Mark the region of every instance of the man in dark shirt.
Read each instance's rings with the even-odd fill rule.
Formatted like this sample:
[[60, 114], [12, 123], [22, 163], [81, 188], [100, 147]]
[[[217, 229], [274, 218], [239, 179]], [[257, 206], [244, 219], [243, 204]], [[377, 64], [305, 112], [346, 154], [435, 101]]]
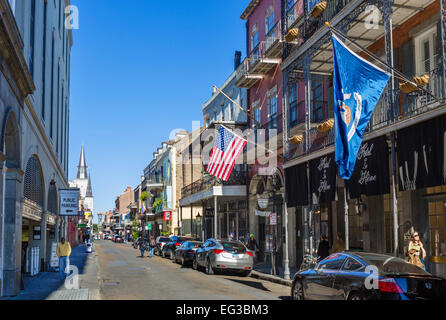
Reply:
[[318, 247], [317, 255], [319, 256], [318, 261], [320, 261], [324, 259], [329, 256], [329, 243], [327, 240], [325, 235], [323, 233], [321, 236], [321, 240]]
[[250, 251], [252, 251], [253, 255], [253, 258], [255, 264], [256, 257], [256, 253], [259, 249], [258, 243], [257, 242], [255, 238], [254, 239], [254, 234], [251, 233], [248, 242], [247, 246]]

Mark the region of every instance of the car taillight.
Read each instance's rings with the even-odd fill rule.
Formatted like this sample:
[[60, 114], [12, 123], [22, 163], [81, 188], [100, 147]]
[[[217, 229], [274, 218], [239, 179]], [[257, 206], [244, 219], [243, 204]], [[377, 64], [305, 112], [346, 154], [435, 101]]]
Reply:
[[180, 246], [182, 244], [180, 243], [175, 243], [175, 246]]
[[253, 256], [252, 252], [244, 252], [247, 254], [251, 256], [252, 258]]
[[385, 278], [379, 280], [379, 289], [381, 292], [396, 293], [403, 293], [403, 292], [393, 278]]
[[223, 250], [215, 249], [212, 251], [216, 254], [219, 254], [225, 251]]

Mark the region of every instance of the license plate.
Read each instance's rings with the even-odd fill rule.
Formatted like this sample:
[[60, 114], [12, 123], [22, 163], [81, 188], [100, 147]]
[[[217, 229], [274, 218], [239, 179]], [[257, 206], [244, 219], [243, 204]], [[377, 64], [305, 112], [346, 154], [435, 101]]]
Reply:
[[237, 258], [240, 256], [237, 254], [233, 254], [232, 256], [233, 258]]

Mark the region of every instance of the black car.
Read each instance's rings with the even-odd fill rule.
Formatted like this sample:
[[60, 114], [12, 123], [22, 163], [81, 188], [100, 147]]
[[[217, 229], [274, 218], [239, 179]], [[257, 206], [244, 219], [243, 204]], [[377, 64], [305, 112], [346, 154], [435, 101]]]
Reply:
[[159, 255], [160, 257], [162, 254], [162, 249], [165, 244], [171, 241], [171, 240], [169, 237], [159, 236], [156, 239], [156, 245], [154, 250], [155, 254]]
[[344, 251], [345, 252], [333, 254], [321, 261], [313, 268], [297, 272], [294, 277], [292, 285], [291, 295], [294, 300], [301, 300], [306, 299], [313, 300], [432, 300], [446, 300], [446, 280], [433, 275], [402, 259], [382, 254]]
[[174, 260], [174, 253], [177, 248], [184, 242], [189, 240], [193, 240], [193, 239], [185, 237], [173, 236], [171, 237], [170, 238], [170, 242], [166, 243], [162, 248], [162, 249], [161, 253], [164, 258], [168, 257], [172, 260]]
[[174, 253], [174, 262], [179, 263], [184, 266], [185, 264], [192, 263], [193, 261], [196, 250], [198, 249], [200, 245], [203, 245], [203, 242], [197, 241], [186, 241], [182, 243], [182, 245], [177, 248]]

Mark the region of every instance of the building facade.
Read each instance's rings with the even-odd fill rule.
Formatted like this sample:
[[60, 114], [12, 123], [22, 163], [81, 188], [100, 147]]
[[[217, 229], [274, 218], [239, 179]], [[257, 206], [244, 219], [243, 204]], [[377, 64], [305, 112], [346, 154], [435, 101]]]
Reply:
[[[327, 235], [331, 245], [339, 232], [345, 236], [348, 247], [353, 250], [361, 250], [407, 257], [407, 245], [414, 230], [419, 232], [427, 252], [427, 268], [431, 273], [446, 276], [445, 211], [445, 203], [444, 154], [444, 140], [431, 140], [431, 136], [444, 137], [445, 112], [444, 95], [445, 90], [444, 53], [445, 40], [444, 1], [414, 1], [410, 5], [402, 1], [351, 1], [331, 1], [322, 13], [315, 17], [315, 1], [291, 1], [289, 15], [295, 15], [294, 23], [284, 25], [283, 38], [297, 28], [299, 33], [294, 41], [285, 42], [282, 65], [286, 119], [284, 133], [285, 176], [290, 222], [290, 242], [295, 244], [296, 262], [300, 263], [303, 254], [313, 252], [317, 247], [321, 234]], [[415, 76], [429, 75], [430, 80], [423, 90], [404, 92], [401, 81], [390, 81], [375, 110], [364, 137], [353, 176], [348, 182], [339, 179], [334, 161], [334, 130], [323, 125], [332, 118], [335, 105], [332, 99], [333, 59], [330, 30], [323, 25], [327, 21], [359, 45], [346, 41], [351, 49], [384, 69], [391, 70], [365, 52], [364, 48], [411, 79]], [[296, 88], [301, 82], [305, 89], [302, 93], [298, 90], [297, 101], [303, 101], [306, 108], [298, 109], [297, 122], [292, 109]], [[328, 106], [320, 108], [319, 96]], [[373, 27], [366, 22], [377, 16]], [[344, 195], [349, 205], [344, 209]], [[423, 160], [416, 157], [423, 154]]]
[[39, 271], [47, 269], [51, 251], [51, 244], [67, 233], [67, 218], [59, 218], [58, 189], [68, 188], [68, 147], [70, 51], [73, 43], [71, 30], [64, 28], [64, 9], [70, 1], [14, 1], [0, 0], [0, 7], [0, 66], [0, 115], [2, 123], [1, 169], [1, 195], [0, 282], [2, 296], [14, 296], [19, 292], [22, 274], [29, 272], [29, 263], [31, 248], [39, 248]]

